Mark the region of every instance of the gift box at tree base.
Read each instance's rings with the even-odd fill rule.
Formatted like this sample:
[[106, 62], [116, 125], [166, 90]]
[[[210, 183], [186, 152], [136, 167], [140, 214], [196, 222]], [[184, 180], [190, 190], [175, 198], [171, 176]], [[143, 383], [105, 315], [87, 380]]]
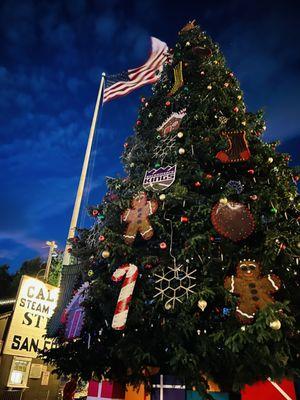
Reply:
[[[207, 398], [205, 397], [204, 397], [197, 392], [198, 391], [193, 391], [187, 390], [186, 395], [186, 400], [203, 400]], [[228, 393], [218, 392], [209, 392], [209, 395], [215, 400], [230, 400], [229, 394]]]
[[283, 381], [273, 381], [270, 379], [266, 381], [261, 381], [256, 383], [252, 385], [246, 385], [244, 389], [241, 392], [241, 400], [297, 400], [296, 396], [295, 389], [293, 381], [286, 379], [281, 380]]
[[150, 394], [146, 392], [144, 385], [140, 385], [139, 387], [135, 387], [131, 385], [127, 385], [126, 387], [125, 400], [151, 400], [151, 398]]
[[94, 380], [89, 381], [88, 392], [87, 400], [125, 400], [125, 390], [122, 385], [114, 382], [108, 381], [103, 381], [101, 382]]
[[179, 380], [176, 377], [167, 375], [156, 375], [153, 379], [152, 384], [153, 390], [151, 396], [151, 400], [186, 400], [186, 394], [185, 385]]

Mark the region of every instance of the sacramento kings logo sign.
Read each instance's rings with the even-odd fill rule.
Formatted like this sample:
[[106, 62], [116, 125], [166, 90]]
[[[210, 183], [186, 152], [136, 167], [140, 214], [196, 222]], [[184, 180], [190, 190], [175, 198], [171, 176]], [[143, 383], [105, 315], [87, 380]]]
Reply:
[[143, 187], [147, 190], [162, 191], [166, 189], [171, 186], [175, 179], [176, 173], [176, 165], [173, 166], [161, 167], [157, 169], [153, 169], [149, 171], [146, 171], [143, 183]]

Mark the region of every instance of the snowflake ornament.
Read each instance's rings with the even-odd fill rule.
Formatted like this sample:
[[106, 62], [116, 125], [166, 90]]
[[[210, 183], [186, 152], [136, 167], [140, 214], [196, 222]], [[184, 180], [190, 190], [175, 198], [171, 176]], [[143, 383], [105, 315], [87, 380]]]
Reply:
[[182, 303], [184, 298], [188, 298], [189, 294], [193, 294], [196, 293], [192, 290], [197, 284], [193, 283], [196, 277], [192, 275], [196, 272], [196, 269], [190, 272], [188, 266], [184, 269], [182, 265], [172, 267], [169, 267], [163, 270], [161, 274], [154, 274], [158, 278], [156, 282], [156, 288], [157, 292], [154, 297], [160, 296], [161, 300], [167, 299], [164, 307], [168, 310], [175, 307], [176, 302]]
[[97, 248], [99, 243], [99, 236], [100, 236], [103, 229], [104, 223], [103, 221], [97, 219], [92, 227], [89, 232], [89, 234], [87, 240], [87, 246], [91, 249]]
[[172, 152], [177, 144], [176, 142], [177, 136], [177, 135], [169, 135], [164, 138], [159, 140], [159, 144], [155, 146], [153, 156], [153, 158], [158, 159], [163, 163], [165, 158]]

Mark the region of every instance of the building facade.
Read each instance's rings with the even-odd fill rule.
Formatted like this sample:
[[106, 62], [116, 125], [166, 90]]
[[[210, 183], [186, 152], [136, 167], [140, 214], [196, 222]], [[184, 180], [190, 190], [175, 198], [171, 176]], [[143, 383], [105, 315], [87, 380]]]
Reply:
[[40, 280], [27, 276], [23, 276], [20, 283], [16, 300], [11, 310], [7, 310], [0, 315], [0, 400], [56, 400], [58, 397], [58, 392], [60, 383], [56, 375], [51, 373], [53, 369], [45, 364], [38, 357], [38, 352], [44, 348], [48, 348], [55, 345], [52, 339], [46, 338], [46, 324], [53, 313], [57, 303], [59, 288], [47, 284]]

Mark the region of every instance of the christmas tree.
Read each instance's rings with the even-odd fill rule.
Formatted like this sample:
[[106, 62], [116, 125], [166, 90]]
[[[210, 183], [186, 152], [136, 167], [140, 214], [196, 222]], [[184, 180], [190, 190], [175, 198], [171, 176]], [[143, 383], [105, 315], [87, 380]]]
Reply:
[[78, 230], [78, 236], [72, 241], [73, 255], [79, 259], [83, 276], [77, 287], [85, 281], [89, 283], [84, 299], [84, 322], [80, 333], [74, 340], [66, 340], [64, 329], [57, 334], [59, 347], [44, 353], [48, 362], [56, 363], [58, 373], [78, 373], [86, 379], [93, 374], [125, 383], [147, 382], [153, 372], [172, 374], [185, 381], [186, 385], [201, 391], [206, 388], [206, 379], [212, 379], [227, 390], [237, 390], [245, 384], [270, 377], [276, 379], [297, 374], [299, 370], [299, 264], [299, 207], [295, 172], [288, 165], [290, 156], [276, 151], [277, 143], [265, 143], [261, 136], [265, 129], [262, 112], [254, 113], [247, 111], [239, 83], [233, 72], [229, 69], [219, 47], [192, 21], [180, 30], [176, 46], [171, 51], [160, 79], [153, 87], [153, 96], [142, 98], [134, 133], [125, 143], [122, 158], [127, 178], [107, 179], [108, 190], [101, 204], [89, 210], [96, 222], [91, 229]]

